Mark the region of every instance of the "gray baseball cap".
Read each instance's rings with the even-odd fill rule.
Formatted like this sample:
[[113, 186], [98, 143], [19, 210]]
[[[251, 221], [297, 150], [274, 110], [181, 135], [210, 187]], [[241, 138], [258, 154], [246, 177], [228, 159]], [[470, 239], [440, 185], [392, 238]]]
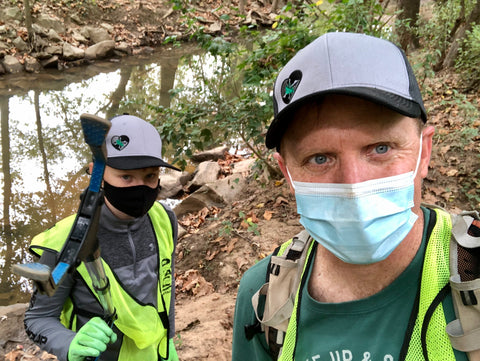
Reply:
[[132, 115], [120, 115], [111, 119], [111, 127], [107, 135], [106, 141], [107, 153], [107, 165], [113, 168], [126, 170], [143, 168], [159, 166], [174, 169], [178, 171], [181, 170], [169, 164], [162, 159], [162, 140], [157, 130], [153, 125], [142, 119]]
[[426, 123], [427, 117], [419, 87], [411, 67], [403, 51], [394, 44], [386, 40], [362, 34], [337, 32], [324, 34], [298, 52], [285, 66], [280, 72], [275, 82], [273, 95], [274, 109], [274, 119], [268, 129], [266, 137], [266, 146], [270, 148], [279, 147], [282, 138], [292, 118], [292, 113], [302, 104], [327, 94], [341, 94], [359, 97], [382, 105], [403, 115], [414, 118], [420, 118]]

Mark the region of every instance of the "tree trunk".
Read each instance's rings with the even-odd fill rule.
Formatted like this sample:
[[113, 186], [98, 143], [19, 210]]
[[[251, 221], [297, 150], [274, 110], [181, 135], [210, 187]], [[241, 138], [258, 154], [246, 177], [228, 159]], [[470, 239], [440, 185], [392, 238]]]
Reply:
[[106, 111], [107, 118], [111, 118], [116, 115], [117, 115], [119, 107], [121, 101], [125, 95], [126, 91], [126, 87], [130, 79], [133, 67], [129, 66], [121, 69], [120, 78], [119, 84], [115, 90], [110, 97], [110, 107]]
[[4, 247], [1, 258], [6, 261], [1, 270], [0, 283], [3, 287], [0, 287], [0, 293], [3, 293], [10, 288], [9, 277], [11, 273], [10, 269], [12, 264], [12, 259], [14, 255], [13, 244], [12, 240], [13, 235], [10, 218], [10, 210], [12, 199], [12, 181], [10, 165], [10, 149], [9, 126], [9, 97], [0, 97], [0, 126], [2, 157], [2, 169], [4, 185], [3, 192], [3, 218], [0, 241], [1, 239]]
[[419, 40], [418, 36], [416, 32], [417, 27], [417, 23], [420, 10], [420, 0], [399, 0], [399, 9], [401, 12], [399, 15], [400, 24], [396, 31], [399, 39], [399, 43], [402, 49], [407, 52], [410, 47], [417, 48], [419, 47]]
[[173, 58], [168, 58], [161, 63], [161, 75], [160, 84], [159, 105], [169, 109], [171, 102], [171, 97], [170, 90], [174, 88], [175, 75], [178, 67], [179, 59], [178, 57], [171, 57]]
[[271, 12], [274, 13], [276, 12], [278, 7], [279, 7], [280, 4], [281, 6], [281, 0], [274, 0], [272, 1]]
[[245, 6], [246, 0], [239, 0], [239, 13], [241, 14], [245, 14]]
[[40, 113], [39, 94], [38, 90], [34, 90], [34, 105], [36, 117], [37, 134], [38, 142], [38, 148], [42, 159], [44, 175], [46, 187], [47, 201], [48, 208], [51, 210], [50, 216], [50, 220], [49, 220], [52, 224], [56, 222], [56, 210], [55, 199], [52, 190], [50, 180], [50, 176], [48, 168], [48, 162], [43, 135], [41, 119]]
[[32, 26], [32, 21], [30, 4], [30, 0], [24, 0], [24, 8], [25, 24], [27, 29], [28, 35], [28, 40], [29, 44], [32, 44], [34, 39], [34, 32]]
[[461, 42], [465, 39], [467, 31], [470, 31], [472, 28], [474, 23], [478, 23], [480, 20], [480, 0], [477, 0], [475, 5], [467, 20], [462, 23], [458, 28], [458, 29], [453, 36], [451, 44], [442, 62], [440, 69], [434, 69], [438, 70], [451, 67], [455, 64]]

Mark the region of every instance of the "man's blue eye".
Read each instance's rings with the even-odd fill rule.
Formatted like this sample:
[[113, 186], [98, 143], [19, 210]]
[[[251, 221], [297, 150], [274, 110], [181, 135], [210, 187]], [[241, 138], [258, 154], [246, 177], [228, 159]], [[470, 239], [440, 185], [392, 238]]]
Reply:
[[328, 158], [324, 155], [316, 155], [314, 158], [315, 163], [318, 164], [322, 164], [326, 163], [327, 159]]
[[375, 147], [376, 152], [379, 154], [383, 154], [387, 152], [389, 148], [387, 145], [379, 145]]

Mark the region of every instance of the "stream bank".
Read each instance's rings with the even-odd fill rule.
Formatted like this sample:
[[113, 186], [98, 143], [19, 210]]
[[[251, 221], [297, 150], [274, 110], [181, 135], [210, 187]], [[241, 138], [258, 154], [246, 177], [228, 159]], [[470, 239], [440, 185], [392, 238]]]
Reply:
[[215, 0], [198, 1], [194, 7], [187, 9], [176, 9], [172, 2], [167, 0], [137, 1], [122, 0], [116, 1], [106, 0], [88, 1], [75, 3], [49, 0], [34, 4], [32, 10], [32, 34], [28, 34], [22, 1], [14, 5], [7, 0], [0, 0], [0, 77], [21, 72], [38, 73], [53, 70], [62, 70], [74, 67], [90, 65], [101, 59], [119, 63], [123, 57], [149, 54], [159, 47], [170, 46], [172, 42], [189, 42], [196, 29], [201, 29], [204, 33], [216, 36], [236, 36], [241, 26], [265, 27], [272, 24], [277, 15], [269, 12], [270, 7], [256, 1], [247, 2], [244, 15], [238, 14], [238, 2], [229, 1], [230, 6], [224, 6], [221, 1]]

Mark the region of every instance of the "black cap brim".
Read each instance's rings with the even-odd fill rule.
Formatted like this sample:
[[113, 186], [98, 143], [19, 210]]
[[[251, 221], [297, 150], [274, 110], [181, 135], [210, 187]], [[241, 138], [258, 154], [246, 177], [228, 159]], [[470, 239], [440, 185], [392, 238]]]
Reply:
[[283, 136], [293, 118], [293, 114], [299, 107], [308, 102], [318, 100], [329, 94], [347, 95], [361, 98], [386, 107], [403, 115], [408, 117], [421, 119], [425, 123], [427, 119], [426, 111], [423, 105], [413, 101], [379, 89], [356, 87], [343, 88], [331, 89], [322, 92], [318, 92], [298, 100], [294, 103], [287, 107], [277, 115], [268, 128], [265, 142], [268, 149], [279, 148]]
[[161, 159], [153, 157], [141, 156], [129, 156], [125, 157], [111, 157], [107, 159], [107, 165], [113, 168], [117, 169], [128, 170], [144, 168], [153, 167], [164, 167], [172, 169], [177, 171], [181, 171], [180, 169], [166, 162]]

